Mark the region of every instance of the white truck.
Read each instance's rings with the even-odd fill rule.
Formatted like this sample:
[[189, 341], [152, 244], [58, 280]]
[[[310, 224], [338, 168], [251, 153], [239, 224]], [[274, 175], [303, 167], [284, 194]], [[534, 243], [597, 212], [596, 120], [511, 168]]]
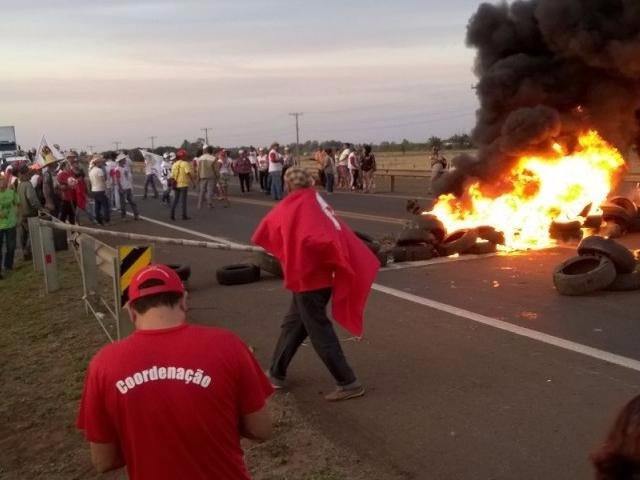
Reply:
[[0, 166], [3, 166], [10, 162], [27, 160], [27, 158], [21, 155], [19, 146], [17, 145], [14, 126], [0, 126]]

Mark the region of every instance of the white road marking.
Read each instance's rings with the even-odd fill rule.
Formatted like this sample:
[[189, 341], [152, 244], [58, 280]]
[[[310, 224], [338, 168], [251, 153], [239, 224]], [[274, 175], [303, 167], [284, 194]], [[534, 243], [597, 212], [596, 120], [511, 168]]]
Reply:
[[378, 284], [373, 284], [373, 290], [407, 301], [424, 306], [504, 331], [587, 356], [612, 364], [640, 372], [640, 361], [574, 342], [513, 324], [457, 307]]
[[[520, 336], [580, 354], [612, 364], [640, 372], [640, 361], [588, 346], [516, 325], [464, 309], [433, 300], [408, 293], [397, 289], [374, 283], [371, 289], [384, 294], [443, 312]], [[238, 245], [244, 245], [225, 239], [150, 218], [141, 216], [143, 220], [198, 237], [216, 242], [231, 243]], [[455, 258], [449, 258], [448, 261], [460, 261]], [[484, 256], [474, 256], [471, 258], [481, 258]], [[433, 264], [437, 262], [429, 261]]]

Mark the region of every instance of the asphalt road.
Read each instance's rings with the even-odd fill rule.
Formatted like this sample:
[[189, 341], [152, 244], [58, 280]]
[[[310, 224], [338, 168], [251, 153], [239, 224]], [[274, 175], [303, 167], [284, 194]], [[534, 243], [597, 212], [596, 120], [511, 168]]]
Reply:
[[[358, 341], [341, 332], [347, 356], [368, 390], [364, 398], [339, 404], [326, 404], [318, 394], [332, 389], [331, 378], [308, 345], [302, 348], [290, 371], [289, 390], [313, 424], [345, 449], [353, 450], [367, 461], [387, 466], [405, 478], [450, 480], [573, 479], [592, 477], [587, 455], [600, 442], [615, 412], [640, 390], [640, 355], [637, 293], [604, 293], [578, 299], [556, 295], [551, 282], [551, 268], [574, 253], [564, 247], [547, 251], [455, 261], [381, 271], [367, 306], [365, 337]], [[192, 320], [231, 328], [255, 348], [261, 363], [266, 366], [290, 298], [278, 279], [270, 278], [246, 286], [224, 287], [215, 283], [215, 270], [223, 265], [250, 259], [250, 254], [158, 246], [155, 255], [159, 261], [189, 263], [193, 271], [190, 295]], [[245, 243], [270, 205], [268, 198], [259, 192], [240, 197], [234, 191], [231, 208], [195, 210], [195, 198], [190, 196], [189, 221], [170, 222], [168, 209], [157, 200], [137, 198], [142, 215], [169, 225], [128, 220], [111, 228], [125, 231], [191, 238], [221, 237]], [[326, 198], [352, 227], [379, 237], [396, 233], [404, 217], [405, 196], [340, 194]], [[625, 239], [626, 244], [639, 248], [640, 238]], [[192, 233], [173, 230], [171, 226], [187, 229]]]

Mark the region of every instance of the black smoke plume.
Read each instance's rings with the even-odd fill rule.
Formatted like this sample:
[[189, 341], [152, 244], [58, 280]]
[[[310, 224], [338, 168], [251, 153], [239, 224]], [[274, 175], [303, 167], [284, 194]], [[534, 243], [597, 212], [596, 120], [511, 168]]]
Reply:
[[480, 102], [473, 138], [479, 149], [478, 157], [472, 161], [467, 158], [452, 176], [444, 177], [436, 193], [460, 192], [462, 180], [472, 177], [481, 180], [482, 184], [496, 183], [523, 153], [546, 153], [556, 140], [571, 149], [580, 133], [593, 128], [625, 155], [639, 136], [640, 102], [640, 0], [520, 0], [511, 3], [481, 4], [469, 23], [467, 33], [467, 44], [477, 49], [475, 72], [478, 77], [477, 92]]

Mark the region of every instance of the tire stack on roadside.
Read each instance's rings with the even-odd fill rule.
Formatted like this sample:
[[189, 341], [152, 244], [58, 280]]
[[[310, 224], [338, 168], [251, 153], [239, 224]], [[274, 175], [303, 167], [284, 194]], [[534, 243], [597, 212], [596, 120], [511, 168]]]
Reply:
[[612, 239], [599, 236], [590, 236], [583, 239], [578, 247], [578, 256], [569, 259], [559, 265], [553, 272], [553, 282], [559, 294], [567, 296], [581, 296], [604, 290], [611, 291], [631, 291], [640, 290], [640, 273], [637, 269], [637, 262], [633, 253], [625, 247]]

